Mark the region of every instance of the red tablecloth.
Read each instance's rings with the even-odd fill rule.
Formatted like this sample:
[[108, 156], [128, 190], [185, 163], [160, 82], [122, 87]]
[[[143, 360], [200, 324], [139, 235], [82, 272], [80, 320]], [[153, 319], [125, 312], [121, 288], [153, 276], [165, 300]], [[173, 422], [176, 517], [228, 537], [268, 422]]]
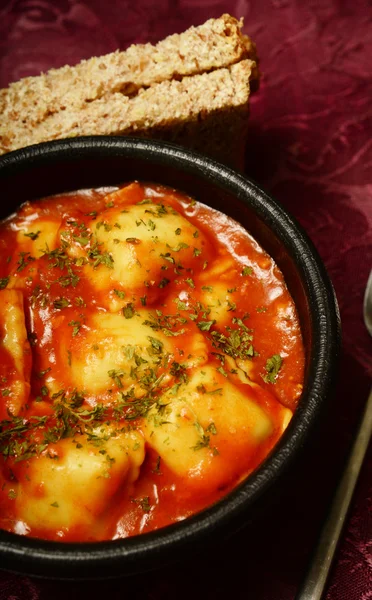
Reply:
[[[339, 380], [329, 414], [319, 428], [317, 439], [309, 445], [298, 467], [283, 485], [280, 497], [274, 498], [271, 511], [261, 520], [205, 554], [162, 571], [111, 582], [71, 584], [40, 581], [0, 572], [0, 599], [29, 600], [100, 598], [142, 598], [152, 600], [235, 597], [256, 600], [292, 600], [295, 594], [367, 395], [372, 375], [372, 342], [364, 328], [362, 318], [362, 296], [372, 261], [372, 220], [371, 65], [372, 11], [368, 0], [161, 0], [84, 0], [0, 0], [0, 88], [18, 78], [119, 48], [123, 49], [133, 42], [155, 42], [167, 35], [226, 12], [245, 19], [245, 30], [257, 42], [263, 76], [261, 89], [252, 101], [250, 139], [245, 172], [254, 178], [298, 218], [315, 243], [327, 267], [336, 289], [343, 322], [343, 349]], [[361, 476], [328, 589], [327, 600], [367, 600], [372, 598], [371, 523], [372, 490], [371, 481], [372, 452], [370, 448]]]

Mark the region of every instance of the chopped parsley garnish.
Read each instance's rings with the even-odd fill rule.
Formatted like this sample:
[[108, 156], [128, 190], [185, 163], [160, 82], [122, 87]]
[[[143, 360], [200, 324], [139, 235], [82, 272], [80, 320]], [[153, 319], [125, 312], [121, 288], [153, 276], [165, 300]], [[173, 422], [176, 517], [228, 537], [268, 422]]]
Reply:
[[36, 232], [24, 233], [25, 238], [26, 237], [28, 237], [33, 241], [34, 241], [40, 236], [38, 235], [42, 232], [39, 230]]
[[86, 307], [86, 304], [83, 298], [79, 296], [75, 297], [75, 305], [79, 307]]
[[187, 319], [181, 317], [178, 313], [174, 315], [164, 315], [161, 310], [156, 310], [155, 314], [151, 313], [149, 315], [150, 318], [145, 320], [143, 324], [148, 326], [157, 331], [161, 330], [168, 337], [172, 336], [176, 336], [180, 335], [184, 333], [184, 329], [178, 329], [178, 325], [183, 325], [187, 323]]
[[234, 358], [238, 358], [243, 359], [255, 357], [255, 352], [252, 343], [253, 338], [252, 331], [246, 327], [241, 319], [235, 318], [231, 321], [239, 326], [236, 330], [228, 326], [226, 327], [227, 335], [219, 331], [211, 331], [213, 345], [224, 353]]
[[242, 271], [242, 275], [245, 276], [251, 275], [253, 273], [253, 269], [252, 268], [248, 266], [244, 266], [243, 270]]
[[72, 320], [68, 323], [68, 325], [73, 327], [72, 336], [74, 337], [79, 333], [81, 326], [82, 326], [80, 321]]
[[82, 236], [73, 235], [73, 239], [82, 246], [86, 246], [90, 241], [90, 237], [86, 237]]
[[113, 369], [111, 370], [109, 370], [108, 373], [109, 377], [112, 378], [118, 388], [121, 389], [123, 388], [122, 380], [121, 380], [125, 373], [121, 370], [117, 370]]
[[110, 269], [114, 269], [114, 260], [110, 254], [106, 251], [102, 253], [99, 247], [101, 245], [96, 241], [90, 249], [89, 249], [87, 254], [89, 259], [93, 261], [93, 268], [95, 269], [101, 264], [105, 266]]
[[54, 402], [53, 408], [54, 412], [50, 415], [25, 417], [15, 416], [0, 422], [0, 452], [5, 458], [14, 457], [16, 461], [25, 460], [41, 454], [49, 445], [57, 442], [62, 439], [86, 433], [88, 441], [97, 444], [104, 438], [98, 436], [92, 429], [107, 418], [107, 410], [102, 404], [98, 404], [92, 408], [83, 408], [84, 396], [75, 389], [68, 397], [64, 389], [51, 395]]
[[213, 434], [211, 435], [215, 435], [217, 434], [217, 430], [215, 425], [214, 422], [211, 422], [209, 426], [206, 428], [206, 432]]
[[151, 508], [150, 500], [149, 496], [147, 496], [140, 499], [132, 499], [133, 502], [139, 505], [142, 510], [147, 513], [150, 512]]
[[210, 320], [212, 321], [201, 321], [197, 323], [198, 328], [202, 331], [209, 331], [210, 329], [216, 322], [215, 320]]
[[33, 290], [32, 294], [30, 298], [31, 306], [34, 306], [33, 307], [37, 304], [39, 304], [41, 308], [45, 308], [49, 303], [49, 296], [42, 290], [40, 286], [37, 285]]
[[174, 248], [170, 247], [167, 243], [167, 247], [168, 247], [174, 252], [179, 252], [180, 250], [189, 248], [189, 245], [183, 242], [180, 242], [177, 246], [173, 247]]
[[173, 264], [175, 264], [175, 260], [173, 256], [169, 253], [171, 252], [166, 252], [168, 253], [161, 253], [160, 256], [162, 258]]
[[31, 256], [29, 252], [20, 252], [19, 257], [20, 255], [20, 257], [17, 263], [18, 267], [17, 268], [17, 272], [21, 271], [28, 266], [30, 262], [35, 260], [35, 258]]
[[114, 292], [117, 297], [121, 299], [124, 299], [126, 294], [124, 293], [126, 292], [116, 289], [114, 289]]
[[210, 435], [206, 434], [203, 428], [200, 424], [197, 420], [194, 424], [197, 430], [200, 437], [197, 443], [193, 446], [190, 448], [196, 451], [205, 448], [209, 447], [210, 441]]
[[71, 285], [72, 287], [76, 287], [80, 279], [79, 276], [71, 272], [72, 273], [68, 276], [62, 276], [57, 280], [61, 287], [68, 287]]
[[161, 457], [159, 456], [158, 455], [154, 469], [152, 469], [152, 473], [157, 474], [161, 474], [160, 467]]
[[40, 379], [42, 378], [51, 371], [51, 367], [48, 367], [48, 368], [37, 373], [37, 377]]
[[0, 288], [1, 290], [6, 288], [9, 282], [9, 277], [4, 277], [6, 278], [0, 278]]
[[[189, 381], [189, 377], [186, 370], [186, 366], [184, 365], [179, 364], [179, 363], [175, 361], [171, 363], [170, 374], [176, 377], [180, 383], [186, 383]], [[174, 391], [173, 387], [172, 390]]]
[[[67, 287], [69, 286], [76, 287], [80, 279], [78, 275], [73, 271], [72, 266], [74, 263], [65, 251], [68, 247], [67, 242], [63, 242], [61, 246], [51, 251], [46, 243], [46, 248], [43, 252], [43, 256], [47, 258], [50, 263], [50, 268], [57, 268], [61, 270], [67, 270], [68, 275], [61, 275], [57, 280], [61, 287]], [[76, 259], [74, 264], [77, 264], [80, 259]]]
[[188, 307], [186, 303], [182, 301], [178, 298], [176, 298], [173, 300], [177, 306], [178, 309], [181, 310], [188, 310]]
[[283, 358], [278, 354], [276, 354], [267, 360], [265, 367], [267, 374], [263, 376], [263, 380], [267, 383], [271, 383], [274, 384], [283, 363]]
[[162, 279], [159, 283], [159, 288], [163, 288], [170, 283], [170, 280], [166, 278], [162, 278]]
[[123, 316], [127, 319], [128, 319], [132, 318], [135, 314], [135, 311], [133, 303], [128, 303], [124, 308], [123, 306], [122, 312]]
[[163, 343], [159, 340], [151, 336], [148, 336], [148, 340], [150, 341], [151, 346], [149, 349], [151, 354], [161, 354], [163, 351]]
[[57, 267], [62, 270], [71, 266], [71, 260], [67, 253], [66, 254], [66, 249], [68, 245], [65, 241], [61, 246], [51, 251], [46, 243], [46, 249], [42, 251], [44, 257], [46, 257], [51, 264], [51, 268]]
[[150, 198], [145, 198], [142, 200], [137, 202], [136, 204], [139, 205], [150, 204], [154, 204], [153, 200]]
[[61, 309], [65, 308], [69, 306], [69, 300], [63, 297], [59, 298], [60, 299], [55, 300], [53, 304], [56, 309]]

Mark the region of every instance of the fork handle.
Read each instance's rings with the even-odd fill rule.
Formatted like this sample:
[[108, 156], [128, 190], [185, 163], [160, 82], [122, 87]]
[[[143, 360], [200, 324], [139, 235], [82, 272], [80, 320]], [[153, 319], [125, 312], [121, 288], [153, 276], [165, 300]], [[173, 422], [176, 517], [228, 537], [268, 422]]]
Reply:
[[347, 463], [337, 488], [328, 514], [322, 528], [319, 538], [303, 581], [294, 600], [321, 600], [338, 543], [348, 511], [361, 467], [370, 441], [372, 430], [372, 389], [371, 389]]

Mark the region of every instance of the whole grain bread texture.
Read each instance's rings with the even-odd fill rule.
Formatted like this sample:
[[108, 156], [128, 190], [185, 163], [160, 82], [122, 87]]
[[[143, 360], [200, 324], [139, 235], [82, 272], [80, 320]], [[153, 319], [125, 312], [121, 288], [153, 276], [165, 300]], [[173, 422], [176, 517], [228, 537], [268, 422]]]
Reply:
[[85, 60], [73, 67], [69, 66], [51, 70], [39, 76], [25, 78], [0, 91], [0, 154], [45, 141], [84, 135], [132, 135], [166, 140], [199, 150], [229, 164], [241, 167], [247, 131], [250, 90], [256, 88], [259, 78], [255, 45], [248, 36], [242, 34], [242, 23], [228, 14], [178, 34], [173, 34], [156, 44], [132, 45], [127, 50]]

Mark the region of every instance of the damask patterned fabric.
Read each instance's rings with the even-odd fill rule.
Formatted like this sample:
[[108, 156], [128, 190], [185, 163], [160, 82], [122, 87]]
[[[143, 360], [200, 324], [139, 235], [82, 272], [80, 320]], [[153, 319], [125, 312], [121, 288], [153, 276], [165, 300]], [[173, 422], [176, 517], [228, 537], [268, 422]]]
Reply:
[[[208, 552], [170, 568], [129, 579], [97, 583], [56, 583], [0, 572], [0, 599], [29, 600], [100, 598], [141, 598], [151, 600], [236, 597], [257, 600], [293, 600], [367, 397], [372, 375], [372, 342], [364, 328], [362, 317], [362, 296], [372, 263], [372, 106], [371, 102], [372, 10], [368, 0], [138, 0], [0, 0], [0, 87], [25, 76], [127, 46], [133, 42], [155, 42], [173, 32], [178, 32], [226, 12], [245, 19], [245, 31], [257, 42], [263, 76], [260, 92], [252, 99], [249, 142], [246, 159], [246, 173], [277, 198], [304, 226], [324, 261], [335, 286], [343, 323], [343, 348], [338, 385], [314, 440], [307, 448], [294, 469], [272, 499], [272, 505], [263, 517]], [[357, 488], [349, 518], [329, 582], [326, 600], [368, 600], [372, 598], [372, 492], [371, 479], [372, 453], [370, 448]]]

